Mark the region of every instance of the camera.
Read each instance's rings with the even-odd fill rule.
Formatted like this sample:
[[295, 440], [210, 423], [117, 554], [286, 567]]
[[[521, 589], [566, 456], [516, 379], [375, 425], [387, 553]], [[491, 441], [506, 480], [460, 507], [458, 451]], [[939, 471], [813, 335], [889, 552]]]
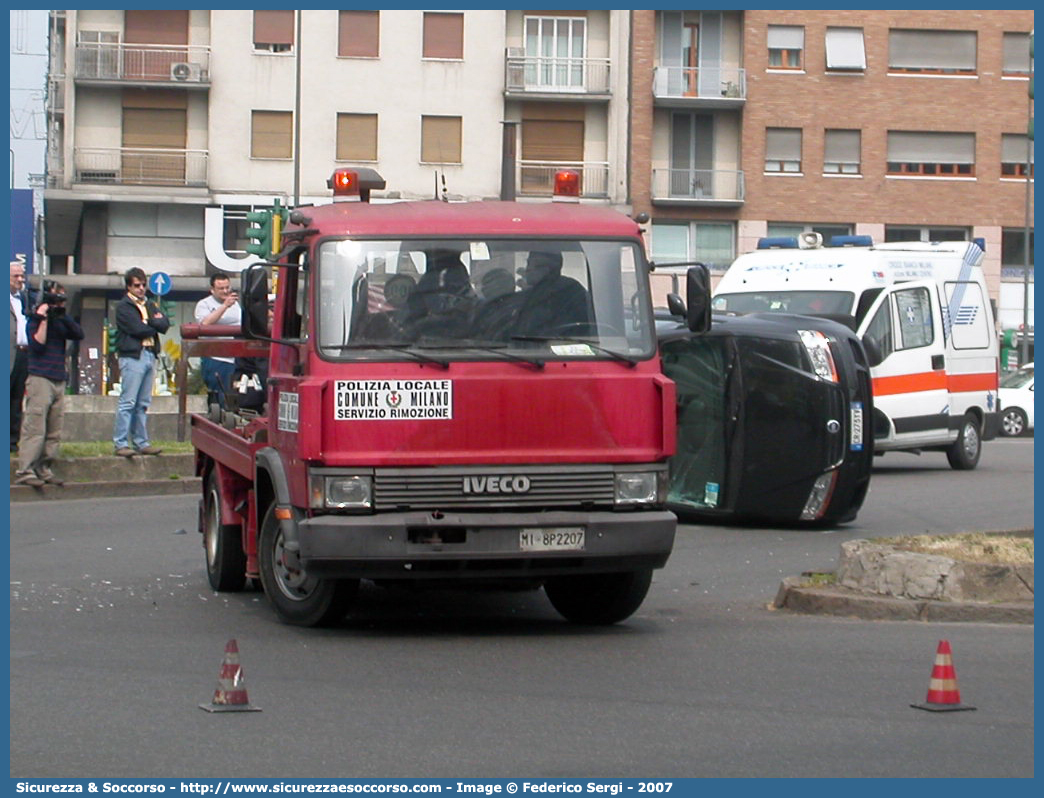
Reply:
[[55, 281], [49, 280], [43, 282], [40, 295], [40, 303], [49, 305], [47, 315], [50, 318], [64, 315], [65, 311], [64, 304], [66, 300], [66, 294], [58, 291], [59, 287]]

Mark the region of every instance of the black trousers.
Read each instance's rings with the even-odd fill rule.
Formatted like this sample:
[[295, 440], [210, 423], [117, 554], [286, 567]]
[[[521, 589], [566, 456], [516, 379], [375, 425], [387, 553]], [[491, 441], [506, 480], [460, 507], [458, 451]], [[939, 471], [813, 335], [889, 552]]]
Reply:
[[28, 373], [27, 368], [27, 351], [19, 348], [16, 352], [10, 375], [10, 389], [11, 393], [10, 402], [10, 447], [12, 451], [16, 449], [20, 437], [23, 401]]

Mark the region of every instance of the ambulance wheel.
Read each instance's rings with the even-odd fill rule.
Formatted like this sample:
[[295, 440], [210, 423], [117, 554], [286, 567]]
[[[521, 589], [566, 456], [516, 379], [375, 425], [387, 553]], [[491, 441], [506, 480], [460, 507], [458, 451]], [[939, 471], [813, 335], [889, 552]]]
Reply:
[[204, 500], [203, 523], [203, 545], [205, 550], [208, 582], [213, 590], [220, 592], [236, 592], [242, 590], [245, 584], [246, 558], [242, 548], [241, 527], [237, 524], [223, 524], [221, 509], [217, 469], [213, 468], [208, 476]]
[[643, 601], [651, 584], [652, 574], [651, 568], [631, 572], [581, 575], [549, 578], [545, 583], [544, 590], [553, 607], [570, 622], [588, 625], [611, 625], [626, 619], [636, 611]]
[[341, 580], [312, 578], [301, 568], [294, 555], [286, 550], [283, 532], [275, 514], [275, 507], [272, 503], [265, 513], [260, 533], [259, 552], [259, 569], [262, 585], [267, 598], [282, 621], [289, 624], [303, 626], [320, 626], [334, 624], [345, 615], [358, 593], [359, 580]]
[[960, 431], [957, 438], [947, 451], [947, 458], [952, 468], [958, 470], [970, 470], [976, 468], [981, 455], [981, 439], [978, 422], [973, 415], [967, 415], [962, 419]]

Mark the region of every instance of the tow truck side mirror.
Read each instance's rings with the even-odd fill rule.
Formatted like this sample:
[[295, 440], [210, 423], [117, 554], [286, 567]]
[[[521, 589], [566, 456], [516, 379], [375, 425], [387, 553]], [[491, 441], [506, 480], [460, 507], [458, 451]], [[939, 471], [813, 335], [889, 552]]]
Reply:
[[269, 281], [267, 269], [261, 265], [256, 264], [247, 268], [241, 275], [241, 288], [240, 293], [243, 310], [241, 324], [243, 337], [268, 339], [271, 334], [268, 323], [268, 305]]
[[706, 332], [711, 328], [710, 276], [708, 267], [703, 264], [697, 264], [688, 268], [686, 276], [686, 318], [689, 330], [693, 332]]

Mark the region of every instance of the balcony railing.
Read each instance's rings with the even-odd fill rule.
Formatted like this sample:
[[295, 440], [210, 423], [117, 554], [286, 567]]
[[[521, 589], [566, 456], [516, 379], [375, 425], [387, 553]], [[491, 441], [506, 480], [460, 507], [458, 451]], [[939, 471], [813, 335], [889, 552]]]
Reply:
[[564, 169], [571, 169], [580, 172], [580, 192], [582, 197], [603, 198], [608, 197], [609, 167], [608, 162], [553, 162], [524, 160], [518, 162], [517, 186], [519, 194], [533, 196], [549, 196], [553, 195], [554, 176], [557, 171]]
[[661, 66], [654, 69], [654, 95], [659, 98], [697, 99], [732, 100], [746, 100], [746, 83], [745, 70], [737, 67], [711, 66], [692, 67], [670, 66]]
[[198, 187], [206, 187], [207, 180], [208, 150], [146, 148], [76, 148], [74, 155], [75, 182], [82, 183], [120, 185], [152, 185]]
[[75, 68], [74, 77], [78, 80], [118, 81], [131, 83], [152, 82], [183, 83], [187, 85], [209, 84], [209, 70], [210, 50], [209, 46], [183, 46], [104, 43], [78, 43], [75, 52]]
[[710, 203], [717, 202], [739, 203], [744, 201], [745, 189], [743, 172], [731, 170], [667, 169], [653, 169], [652, 195], [654, 200], [673, 200]]
[[606, 95], [610, 93], [610, 59], [592, 58], [567, 58], [508, 55], [506, 61], [506, 74], [505, 87], [507, 92], [545, 94], [549, 93]]

